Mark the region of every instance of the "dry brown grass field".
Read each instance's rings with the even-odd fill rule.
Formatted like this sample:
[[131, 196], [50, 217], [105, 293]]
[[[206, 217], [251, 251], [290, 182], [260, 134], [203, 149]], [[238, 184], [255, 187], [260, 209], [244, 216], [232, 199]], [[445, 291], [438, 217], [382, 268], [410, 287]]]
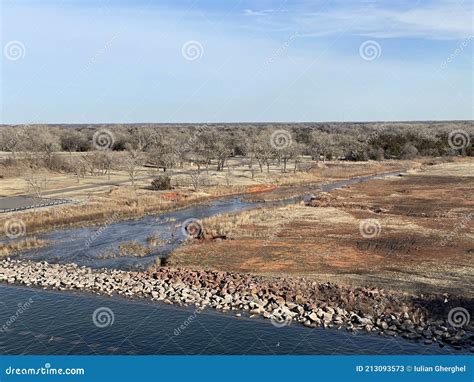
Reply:
[[[472, 222], [474, 175], [474, 164], [471, 159], [410, 170], [406, 176], [374, 180], [336, 190], [310, 205], [301, 204], [270, 208], [263, 207], [258, 210], [209, 218], [202, 222], [207, 234], [207, 239], [193, 242], [176, 250], [170, 259], [173, 265], [208, 268], [273, 275], [291, 274], [319, 280], [332, 280], [340, 283], [377, 285], [381, 287], [414, 291], [456, 292], [473, 296], [474, 290], [474, 239]], [[364, 221], [377, 232], [372, 238], [361, 235], [361, 225]], [[213, 240], [208, 237], [226, 235], [226, 240]]]

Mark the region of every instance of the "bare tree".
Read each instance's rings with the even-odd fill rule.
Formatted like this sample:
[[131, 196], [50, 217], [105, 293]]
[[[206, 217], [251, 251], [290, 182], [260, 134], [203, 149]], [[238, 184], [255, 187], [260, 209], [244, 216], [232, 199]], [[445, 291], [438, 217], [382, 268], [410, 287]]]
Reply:
[[293, 158], [295, 154], [294, 145], [295, 144], [292, 144], [287, 147], [279, 149], [274, 149], [274, 154], [278, 159], [280, 163], [283, 163], [282, 172], [286, 172], [287, 168], [287, 164], [289, 160]]
[[332, 135], [324, 132], [315, 131], [311, 136], [310, 140], [309, 149], [313, 158], [318, 162], [322, 155], [323, 161], [325, 162], [331, 150], [335, 143], [334, 139]]
[[73, 173], [76, 177], [77, 183], [80, 183], [80, 177], [84, 178], [87, 171], [87, 165], [83, 157], [81, 156], [75, 156], [77, 157], [72, 157], [68, 158], [67, 165], [69, 169], [69, 171]]
[[294, 161], [294, 167], [293, 171], [295, 174], [301, 161], [302, 154], [304, 149], [303, 145], [302, 145], [298, 143], [293, 143], [291, 147], [292, 152], [291, 155]]
[[158, 167], [162, 167], [165, 173], [168, 168], [172, 167], [177, 163], [179, 154], [175, 150], [178, 144], [172, 137], [168, 137], [168, 139], [162, 138], [159, 136], [155, 136], [154, 142], [149, 145], [148, 148], [147, 160], [152, 164]]
[[89, 172], [91, 176], [94, 176], [98, 174], [99, 163], [99, 159], [100, 153], [96, 151], [92, 151], [94, 152], [90, 152], [86, 153], [83, 157], [83, 160], [88, 172]]
[[221, 139], [216, 142], [215, 141], [214, 150], [217, 161], [217, 171], [223, 171], [225, 167], [226, 162], [231, 155], [232, 153], [231, 147], [229, 146], [229, 142], [226, 140], [221, 138]]
[[136, 179], [139, 169], [139, 167], [142, 163], [142, 157], [140, 152], [135, 150], [129, 150], [127, 153], [125, 160], [125, 167], [131, 181], [133, 187], [135, 187], [135, 183]]
[[142, 152], [148, 151], [150, 148], [158, 142], [163, 142], [163, 137], [154, 129], [147, 127], [142, 126], [140, 127], [134, 127], [128, 130], [130, 139], [130, 145], [132, 149]]
[[201, 174], [199, 170], [194, 170], [196, 171], [191, 171], [189, 174], [190, 181], [194, 191], [198, 191], [200, 187], [201, 179]]
[[14, 127], [5, 127], [0, 127], [0, 150], [5, 151], [11, 152], [14, 159], [17, 151], [21, 151], [24, 147], [24, 143], [26, 134], [27, 126]]
[[35, 126], [27, 129], [26, 138], [26, 150], [32, 153], [36, 153], [36, 159], [39, 160], [41, 155], [43, 155], [45, 161], [49, 161], [54, 151], [60, 151], [59, 137], [51, 131], [51, 129], [43, 127]]
[[86, 138], [82, 132], [78, 130], [74, 129], [67, 129], [61, 133], [60, 138], [60, 144], [62, 149], [67, 151], [71, 154], [76, 151], [77, 151], [86, 145]]
[[266, 165], [267, 173], [271, 172], [270, 171], [270, 166], [272, 159], [274, 155], [274, 150], [271, 144], [271, 138], [269, 133], [266, 132], [259, 135], [257, 139], [256, 150], [255, 156], [259, 165], [260, 171], [263, 172], [263, 165]]
[[96, 162], [98, 167], [101, 174], [102, 175], [107, 175], [108, 179], [109, 180], [110, 180], [111, 172], [113, 165], [114, 167], [115, 162], [114, 157], [112, 152], [108, 151], [102, 151], [97, 153]]
[[33, 191], [34, 195], [39, 198], [41, 197], [43, 192], [46, 187], [47, 183], [47, 177], [43, 175], [39, 174], [29, 173], [24, 177], [25, 182], [26, 182], [28, 187], [28, 191], [27, 192]]

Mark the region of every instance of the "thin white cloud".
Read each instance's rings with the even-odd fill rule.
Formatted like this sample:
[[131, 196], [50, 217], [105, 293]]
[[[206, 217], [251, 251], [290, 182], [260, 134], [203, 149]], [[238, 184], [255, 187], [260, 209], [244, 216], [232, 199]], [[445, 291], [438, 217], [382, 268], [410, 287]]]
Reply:
[[250, 16], [266, 16], [274, 12], [274, 10], [272, 9], [261, 10], [257, 11], [250, 9], [245, 9], [244, 12], [245, 15]]
[[301, 30], [301, 36], [323, 36], [340, 33], [344, 31], [357, 35], [378, 38], [392, 38], [409, 37], [441, 40], [448, 39], [463, 39], [473, 35], [473, 15], [472, 2], [466, 2], [462, 3], [449, 1], [440, 1], [430, 5], [416, 4], [402, 8], [392, 8], [371, 4], [355, 6], [354, 5], [337, 7], [327, 10], [316, 12], [308, 10], [290, 10], [290, 19], [282, 18], [274, 20], [287, 27], [291, 25], [295, 29]]

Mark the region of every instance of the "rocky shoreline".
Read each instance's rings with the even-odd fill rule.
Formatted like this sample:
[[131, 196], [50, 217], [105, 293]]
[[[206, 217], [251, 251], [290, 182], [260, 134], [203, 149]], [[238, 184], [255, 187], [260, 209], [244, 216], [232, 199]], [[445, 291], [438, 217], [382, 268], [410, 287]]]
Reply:
[[[343, 287], [330, 283], [318, 283], [300, 278], [270, 278], [237, 273], [164, 267], [148, 272], [135, 272], [107, 269], [93, 269], [73, 264], [53, 264], [9, 259], [5, 259], [0, 262], [0, 282], [41, 287], [47, 289], [87, 291], [103, 295], [117, 295], [161, 301], [169, 304], [194, 305], [199, 309], [212, 308], [223, 311], [235, 311], [236, 315], [248, 314], [252, 317], [260, 316], [269, 319], [276, 327], [283, 327], [295, 321], [309, 327], [339, 328], [353, 332], [364, 331], [390, 337], [401, 336], [408, 339], [422, 341], [427, 344], [437, 343], [441, 346], [449, 345], [457, 349], [469, 349], [474, 352], [474, 334], [469, 314], [472, 310], [473, 300], [442, 295], [415, 296], [385, 291], [380, 289]], [[468, 316], [458, 315], [465, 312]]]

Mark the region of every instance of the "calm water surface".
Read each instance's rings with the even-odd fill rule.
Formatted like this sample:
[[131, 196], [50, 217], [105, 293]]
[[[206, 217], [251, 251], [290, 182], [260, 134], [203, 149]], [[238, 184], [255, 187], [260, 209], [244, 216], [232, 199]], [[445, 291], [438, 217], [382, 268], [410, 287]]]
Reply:
[[[234, 317], [235, 313], [225, 313], [209, 310], [197, 314], [192, 307], [182, 307], [155, 302], [148, 302], [117, 297], [106, 297], [83, 293], [50, 291], [17, 286], [0, 285], [0, 323], [10, 322], [18, 309], [18, 304], [33, 301], [8, 327], [7, 331], [0, 332], [0, 354], [442, 354], [461, 353], [450, 348], [424, 344], [399, 338], [389, 338], [361, 333], [354, 335], [342, 329], [310, 329], [296, 323], [280, 328], [273, 326], [269, 320]], [[108, 308], [113, 314], [113, 324], [101, 328], [96, 326], [93, 321], [94, 310]], [[179, 329], [182, 324], [185, 329]]]

